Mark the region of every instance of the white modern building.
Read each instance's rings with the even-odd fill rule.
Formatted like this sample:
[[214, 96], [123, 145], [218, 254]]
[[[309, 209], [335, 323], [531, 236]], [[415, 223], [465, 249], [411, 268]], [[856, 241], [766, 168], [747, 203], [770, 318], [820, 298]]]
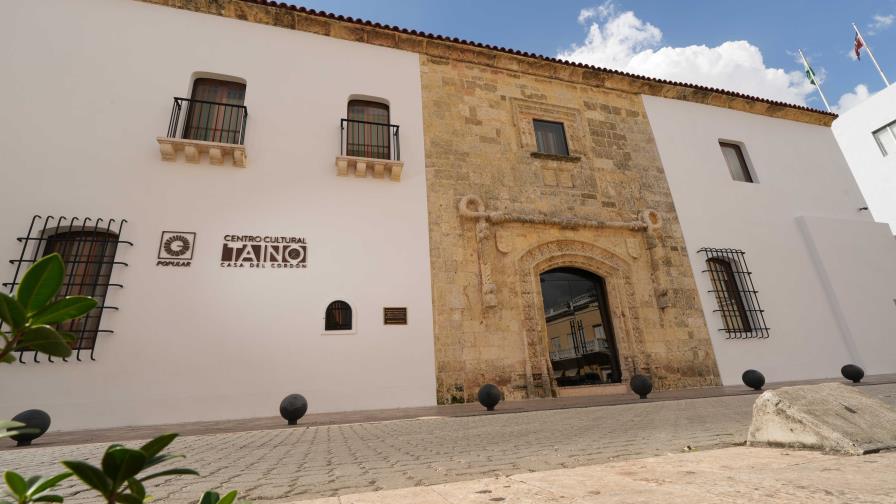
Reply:
[[[24, 2], [7, 5], [0, 23], [3, 74], [0, 90], [8, 99], [2, 138], [4, 180], [0, 202], [0, 252], [4, 282], [12, 282], [31, 261], [51, 249], [90, 267], [69, 274], [67, 291], [105, 297], [105, 308], [74, 329], [80, 336], [76, 356], [63, 363], [25, 352], [20, 363], [1, 369], [0, 417], [31, 407], [51, 411], [55, 428], [67, 429], [276, 415], [279, 402], [287, 393], [303, 393], [314, 411], [435, 405], [427, 213], [418, 57], [412, 53], [131, 1], [103, 0], [85, 2]], [[336, 161], [341, 155], [347, 164], [353, 157], [372, 158], [364, 176], [339, 176]], [[398, 125], [371, 127], [363, 121]]]
[[[867, 206], [829, 127], [814, 125], [681, 101], [644, 96], [645, 103], [682, 226], [723, 383], [737, 384], [744, 369], [759, 368], [771, 382], [833, 377], [844, 363], [858, 363], [868, 373], [887, 373], [896, 371], [896, 243], [885, 224], [875, 222], [863, 208]], [[721, 267], [712, 258], [727, 259], [733, 268]]]
[[868, 209], [876, 221], [890, 224], [892, 233], [896, 235], [896, 86], [889, 86], [844, 113], [836, 119], [832, 126], [835, 136], [868, 204]]
[[[665, 388], [738, 384], [743, 370], [757, 368], [771, 381], [836, 377], [844, 363], [860, 364], [868, 374], [896, 372], [896, 242], [876, 207], [885, 208], [885, 193], [860, 192], [847, 164], [882, 170], [869, 164], [842, 154], [832, 132], [830, 114], [725, 91], [641, 77], [261, 1], [237, 0], [50, 0], [9, 4], [0, 20], [0, 88], [7, 120], [0, 124], [4, 182], [0, 194], [0, 277], [11, 292], [30, 263], [54, 251], [67, 261], [65, 293], [95, 296], [103, 306], [65, 328], [79, 335], [72, 358], [64, 362], [23, 350], [13, 365], [0, 365], [0, 419], [33, 407], [50, 411], [56, 430], [273, 416], [285, 394], [302, 393], [314, 412], [406, 407], [472, 400], [479, 385], [493, 381], [511, 398], [620, 393], [634, 373], [649, 373]], [[855, 137], [870, 158], [893, 164], [889, 141], [877, 133], [894, 119], [860, 107], [866, 131]], [[565, 310], [552, 348], [545, 320], [555, 305]], [[591, 307], [587, 321], [574, 299]]]

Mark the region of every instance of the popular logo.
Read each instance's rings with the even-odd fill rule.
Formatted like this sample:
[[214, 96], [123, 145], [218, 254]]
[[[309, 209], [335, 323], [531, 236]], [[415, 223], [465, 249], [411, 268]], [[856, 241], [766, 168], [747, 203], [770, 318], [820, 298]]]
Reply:
[[190, 267], [193, 256], [193, 251], [195, 246], [196, 232], [170, 231], [163, 231], [160, 240], [160, 244], [158, 256], [157, 266]]
[[290, 236], [234, 235], [225, 235], [223, 239], [220, 267], [255, 268], [272, 268], [276, 269], [293, 268], [307, 268], [307, 246], [305, 238]]

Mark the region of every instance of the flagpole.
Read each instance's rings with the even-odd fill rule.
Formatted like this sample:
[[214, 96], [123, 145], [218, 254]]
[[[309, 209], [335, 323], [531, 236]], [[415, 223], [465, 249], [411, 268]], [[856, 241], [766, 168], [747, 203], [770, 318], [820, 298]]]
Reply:
[[811, 80], [814, 84], [819, 93], [824, 104], [828, 112], [831, 112], [831, 109], [827, 101], [825, 96], [822, 91], [819, 83], [817, 77], [800, 49], [797, 49], [804, 63], [804, 66], [809, 70], [812, 75]]
[[888, 87], [890, 84], [888, 80], [882, 71], [877, 61], [864, 38], [859, 31], [855, 23], [851, 23], [856, 33], [861, 40], [863, 45], [865, 49], [879, 73], [885, 84]]

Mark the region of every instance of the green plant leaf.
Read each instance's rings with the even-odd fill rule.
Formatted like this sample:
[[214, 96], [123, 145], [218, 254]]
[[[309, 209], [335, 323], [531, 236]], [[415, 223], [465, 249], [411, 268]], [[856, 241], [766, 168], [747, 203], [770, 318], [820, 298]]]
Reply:
[[10, 296], [4, 293], [0, 293], [0, 319], [8, 325], [14, 330], [20, 330], [25, 323], [26, 319], [25, 310], [17, 300]]
[[96, 307], [97, 303], [95, 299], [83, 296], [71, 296], [58, 300], [34, 313], [31, 318], [31, 323], [35, 325], [48, 324], [54, 324], [77, 318], [87, 314], [91, 310]]
[[21, 427], [25, 427], [26, 424], [17, 421], [9, 420], [0, 420], [0, 429], [13, 429]]
[[116, 446], [107, 450], [102, 459], [102, 469], [105, 475], [113, 481], [113, 487], [117, 488], [142, 470], [147, 459], [146, 455], [141, 450], [128, 448], [121, 446]]
[[12, 494], [17, 497], [22, 497], [27, 493], [28, 487], [26, 480], [19, 474], [13, 471], [5, 471], [3, 475], [5, 481]]
[[202, 494], [198, 503], [199, 504], [218, 504], [220, 500], [220, 496], [217, 492], [211, 491], [207, 491]]
[[175, 439], [179, 435], [176, 433], [168, 433], [159, 436], [151, 440], [142, 446], [140, 449], [150, 460], [157, 455]]
[[100, 492], [102, 495], [107, 497], [113, 491], [112, 482], [100, 469], [85, 462], [76, 460], [66, 460], [61, 463], [72, 472], [78, 478], [90, 487]]
[[150, 458], [144, 466], [144, 468], [148, 468], [160, 464], [169, 460], [180, 458], [185, 458], [185, 455], [164, 453]]
[[142, 500], [145, 500], [146, 494], [145, 487], [137, 479], [132, 477], [128, 479], [127, 484], [129, 489], [132, 494], [136, 496]]
[[72, 472], [64, 472], [48, 478], [40, 480], [29, 490], [29, 495], [36, 495], [56, 486], [62, 481], [72, 476]]
[[30, 328], [24, 332], [17, 349], [29, 349], [38, 351], [52, 356], [61, 357], [69, 357], [72, 352], [71, 347], [66, 343], [65, 339], [50, 326], [42, 325]]
[[3, 356], [0, 360], [4, 363], [11, 363], [15, 362], [16, 358], [12, 353]]
[[61, 331], [57, 330], [57, 333], [61, 335], [68, 345], [72, 346], [77, 340], [78, 336], [73, 333], [66, 331]]
[[62, 496], [53, 494], [49, 494], [45, 495], [42, 495], [32, 499], [32, 502], [50, 502], [59, 503], [64, 502], [64, 498]]
[[235, 502], [237, 495], [237, 491], [235, 490], [228, 493], [224, 496], [218, 501], [218, 504], [231, 504]]
[[44, 307], [55, 295], [62, 285], [64, 273], [64, 266], [61, 256], [57, 253], [53, 253], [38, 260], [26, 271], [18, 288], [16, 298], [28, 315]]
[[174, 468], [172, 469], [164, 470], [138, 479], [143, 482], [160, 477], [178, 475], [191, 475], [198, 476], [199, 474], [198, 472], [192, 469], [184, 468]]

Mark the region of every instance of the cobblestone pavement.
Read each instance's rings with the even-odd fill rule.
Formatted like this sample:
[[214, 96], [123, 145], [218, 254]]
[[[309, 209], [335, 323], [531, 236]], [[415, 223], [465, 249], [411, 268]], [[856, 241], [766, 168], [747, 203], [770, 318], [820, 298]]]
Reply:
[[[240, 489], [242, 496], [256, 503], [272, 503], [441, 483], [597, 464], [605, 462], [724, 447], [744, 442], [755, 395], [750, 395], [482, 416], [450, 418], [430, 418], [207, 435], [186, 436], [175, 441], [172, 450], [188, 456], [178, 464], [198, 469], [203, 476], [160, 479], [148, 489], [159, 501], [169, 503], [193, 503], [205, 489]], [[90, 444], [0, 451], [0, 469], [15, 468], [26, 475], [50, 474], [62, 468], [55, 461], [77, 457], [97, 462], [105, 444]], [[865, 386], [862, 391], [896, 405], [896, 384]], [[65, 501], [73, 504], [97, 501], [93, 494], [78, 490], [80, 485], [68, 481], [63, 493], [72, 496]]]

